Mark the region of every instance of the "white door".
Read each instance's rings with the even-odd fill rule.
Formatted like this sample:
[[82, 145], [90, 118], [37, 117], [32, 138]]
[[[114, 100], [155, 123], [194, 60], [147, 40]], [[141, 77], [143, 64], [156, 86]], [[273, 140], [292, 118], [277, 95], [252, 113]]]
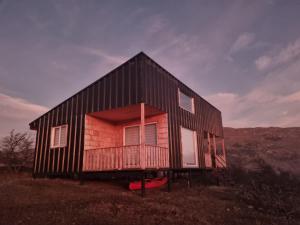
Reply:
[[196, 132], [192, 130], [185, 128], [181, 127], [181, 136], [182, 156], [182, 161], [183, 167], [187, 168], [194, 167], [198, 167], [198, 160], [197, 147], [197, 143]]

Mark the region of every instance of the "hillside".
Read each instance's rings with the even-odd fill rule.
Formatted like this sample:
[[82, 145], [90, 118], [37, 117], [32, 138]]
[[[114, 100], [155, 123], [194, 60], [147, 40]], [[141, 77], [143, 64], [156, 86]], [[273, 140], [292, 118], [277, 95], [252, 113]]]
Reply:
[[272, 128], [224, 128], [224, 134], [226, 143], [228, 164], [231, 167], [240, 167], [250, 171], [259, 170], [264, 165], [270, 165], [277, 173], [288, 172], [296, 176], [300, 175], [300, 127], [284, 128], [270, 127]]

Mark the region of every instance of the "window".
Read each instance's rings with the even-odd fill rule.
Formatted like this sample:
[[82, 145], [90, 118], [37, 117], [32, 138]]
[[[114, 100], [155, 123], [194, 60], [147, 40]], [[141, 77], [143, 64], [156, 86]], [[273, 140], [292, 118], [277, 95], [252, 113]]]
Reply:
[[126, 127], [125, 130], [125, 145], [138, 145], [140, 142], [140, 138], [139, 134], [140, 130], [139, 131], [139, 126], [133, 126], [131, 127]]
[[197, 143], [196, 132], [192, 130], [181, 127], [181, 139], [182, 155], [182, 159], [183, 167], [198, 167], [197, 147]]
[[[125, 145], [136, 145], [140, 144], [140, 126], [133, 126], [129, 127], [125, 127]], [[145, 127], [145, 144], [152, 145], [157, 145], [157, 135], [156, 124], [146, 124]]]
[[156, 124], [147, 124], [145, 127], [145, 144], [152, 145], [156, 146], [157, 144], [157, 137]]
[[194, 98], [188, 96], [183, 93], [179, 90], [178, 89], [179, 101], [179, 106], [184, 109], [192, 113], [194, 113], [195, 109], [194, 111]]
[[51, 148], [55, 148], [68, 146], [67, 145], [67, 125], [63, 125], [61, 126], [53, 127], [51, 133]]

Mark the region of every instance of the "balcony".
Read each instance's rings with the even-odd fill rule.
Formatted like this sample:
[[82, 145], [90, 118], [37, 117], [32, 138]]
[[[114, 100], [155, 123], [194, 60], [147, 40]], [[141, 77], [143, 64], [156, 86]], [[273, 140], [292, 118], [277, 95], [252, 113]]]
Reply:
[[96, 171], [127, 170], [134, 169], [161, 169], [169, 167], [169, 155], [168, 148], [158, 146], [146, 145], [145, 146], [139, 145], [131, 145], [129, 146], [110, 147], [102, 148], [90, 149], [85, 151], [84, 160], [84, 166], [83, 171], [87, 171], [91, 172]]
[[91, 114], [86, 114], [85, 119], [85, 125], [83, 161], [83, 172], [111, 171], [122, 170], [164, 169], [169, 167], [168, 131], [168, 117], [166, 113], [142, 103], [139, 105], [133, 105], [106, 111], [95, 112]]

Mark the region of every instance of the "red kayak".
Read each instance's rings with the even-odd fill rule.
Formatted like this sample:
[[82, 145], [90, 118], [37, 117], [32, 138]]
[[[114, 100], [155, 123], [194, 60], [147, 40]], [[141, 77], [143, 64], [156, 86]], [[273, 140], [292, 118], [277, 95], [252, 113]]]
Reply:
[[[165, 177], [163, 178], [146, 179], [145, 180], [145, 188], [149, 189], [152, 188], [156, 188], [162, 186], [167, 183], [167, 178]], [[135, 182], [130, 182], [129, 187], [130, 190], [137, 190], [141, 189], [142, 184], [141, 181], [133, 181]]]

